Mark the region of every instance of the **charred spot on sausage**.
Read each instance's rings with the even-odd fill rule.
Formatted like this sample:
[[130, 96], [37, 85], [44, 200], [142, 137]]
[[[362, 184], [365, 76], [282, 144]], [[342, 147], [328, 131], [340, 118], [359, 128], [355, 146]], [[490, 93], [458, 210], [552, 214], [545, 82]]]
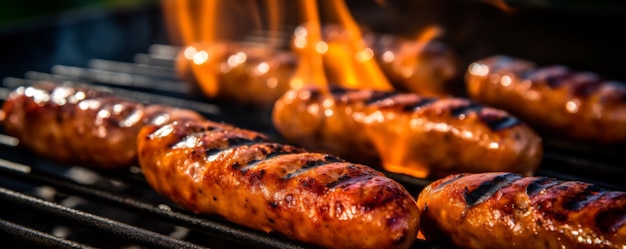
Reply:
[[294, 149], [294, 147], [282, 146], [278, 144], [272, 143], [260, 143], [255, 145], [261, 152], [261, 153], [266, 156], [262, 159], [254, 159], [246, 163], [244, 167], [239, 167], [240, 172], [245, 174], [249, 170], [255, 167], [259, 163], [263, 161], [269, 160], [273, 158], [281, 155], [295, 153], [297, 150]]
[[483, 182], [475, 189], [465, 193], [464, 196], [466, 203], [470, 207], [483, 202], [489, 198], [495, 193], [501, 189], [512, 184], [516, 180], [522, 178], [522, 176], [517, 174], [507, 173], [508, 174], [503, 174], [493, 178], [492, 180]]
[[408, 112], [410, 112], [415, 111], [415, 110], [426, 106], [437, 101], [437, 99], [435, 98], [423, 98], [412, 104], [406, 105], [403, 107], [403, 111]]
[[365, 104], [368, 105], [390, 98], [399, 94], [395, 92], [387, 92], [377, 91], [372, 93], [372, 96], [365, 101]]
[[626, 225], [626, 209], [623, 207], [610, 207], [612, 208], [604, 209], [597, 213], [595, 219], [596, 227], [600, 229], [603, 233], [614, 233], [618, 231], [622, 227]]
[[450, 115], [453, 116], [457, 117], [457, 118], [465, 114], [467, 114], [471, 112], [477, 112], [484, 108], [485, 107], [476, 103], [468, 103], [467, 105], [457, 106], [450, 109]]
[[563, 203], [563, 207], [568, 210], [577, 211], [581, 210], [583, 208], [587, 205], [598, 199], [604, 195], [607, 191], [597, 186], [593, 185], [589, 185], [582, 191], [578, 192], [571, 195], [565, 195], [565, 199]]
[[533, 181], [531, 182], [527, 185], [526, 192], [529, 197], [532, 197], [536, 195], [543, 190], [546, 189], [551, 186], [555, 185], [559, 183], [560, 182], [556, 180], [548, 177], [538, 177]]
[[300, 169], [299, 169], [294, 172], [288, 174], [282, 179], [289, 179], [301, 174], [314, 168], [332, 163], [339, 162], [343, 162], [343, 160], [337, 157], [332, 156], [328, 155], [325, 155], [323, 159], [318, 160], [314, 160], [308, 161], [302, 165]]
[[506, 116], [486, 115], [480, 115], [480, 117], [481, 121], [485, 123], [491, 130], [496, 131], [503, 130], [512, 127], [516, 125], [522, 124], [522, 122], [518, 119], [514, 117], [510, 116]]

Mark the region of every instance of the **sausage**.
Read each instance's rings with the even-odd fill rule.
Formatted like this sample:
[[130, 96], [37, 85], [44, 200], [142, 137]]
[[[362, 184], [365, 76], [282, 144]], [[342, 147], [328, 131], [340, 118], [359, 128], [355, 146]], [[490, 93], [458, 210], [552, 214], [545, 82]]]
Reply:
[[434, 182], [427, 186], [418, 196], [417, 204], [421, 212], [420, 232], [426, 239], [449, 241], [462, 248], [581, 248], [626, 248], [626, 192], [610, 191], [588, 183], [576, 181], [564, 181], [547, 177], [527, 177], [506, 172], [490, 172], [488, 173], [464, 174], [452, 175]]
[[466, 74], [468, 93], [471, 98], [481, 103], [504, 109], [535, 127], [538, 132], [556, 138], [587, 142], [597, 144], [623, 144], [626, 140], [626, 85], [622, 82], [613, 81], [602, 79], [599, 75], [590, 72], [576, 71], [562, 65], [539, 66], [528, 60], [502, 55], [497, 55], [478, 60], [470, 65]]
[[[440, 97], [462, 93], [464, 87], [461, 80], [457, 78], [457, 59], [453, 51], [442, 42], [434, 39], [422, 40], [412, 40], [398, 35], [374, 33], [365, 33], [363, 39], [365, 46], [371, 49], [372, 56], [391, 85], [398, 91], [417, 93], [425, 96]], [[345, 49], [346, 45], [353, 41], [349, 38], [351, 33], [338, 25], [325, 25], [323, 29], [323, 39], [330, 47], [334, 44]], [[345, 58], [337, 58], [341, 55], [331, 56], [330, 48], [324, 55], [324, 62], [329, 81], [337, 83], [341, 77], [335, 76], [345, 73]]]
[[293, 53], [263, 46], [247, 46], [236, 42], [203, 43], [199, 42], [185, 47], [178, 54], [176, 60], [176, 72], [179, 77], [189, 83], [199, 87], [204, 95], [216, 100], [250, 106], [271, 107], [274, 101], [290, 88], [289, 81], [295, 70], [297, 59]]
[[458, 96], [465, 91], [462, 79], [457, 79], [458, 71], [458, 59], [451, 49], [442, 42], [436, 40], [428, 41], [414, 41], [399, 36], [386, 34], [368, 34], [364, 38], [369, 47], [373, 49], [375, 58], [384, 73], [388, 78], [393, 86], [399, 91], [417, 93], [421, 95], [433, 97]]
[[162, 124], [179, 120], [203, 120], [202, 116], [192, 111], [157, 105], [148, 105], [116, 97], [108, 91], [80, 85], [72, 86], [43, 81], [28, 86], [22, 86], [12, 91], [3, 104], [2, 108], [5, 116], [2, 123], [6, 133], [19, 139], [19, 145], [32, 150], [37, 154], [57, 162], [101, 169], [118, 169], [137, 163], [136, 137], [141, 127], [147, 124]]
[[352, 161], [373, 165], [380, 165], [388, 171], [407, 174], [421, 178], [436, 178], [459, 172], [510, 171], [528, 175], [533, 175], [542, 160], [543, 146], [540, 137], [529, 127], [518, 119], [504, 111], [477, 104], [465, 98], [436, 98], [407, 93], [361, 90], [336, 87], [331, 87], [328, 93], [312, 86], [288, 92], [276, 102], [272, 114], [272, 119], [277, 131], [288, 141], [311, 150], [334, 154]]
[[[298, 61], [295, 53], [266, 46], [245, 45], [235, 42], [227, 42], [207, 43], [192, 44], [181, 49], [176, 58], [176, 71], [179, 78], [199, 88], [204, 95], [214, 99], [251, 106], [271, 107], [278, 98], [292, 87], [290, 82], [294, 76]], [[457, 72], [456, 59], [451, 50], [442, 43], [434, 41], [423, 44], [391, 35], [368, 34], [363, 39], [373, 50], [374, 57], [385, 75], [399, 91], [414, 92], [430, 96], [444, 96], [459, 92], [456, 76]], [[337, 66], [331, 66], [337, 57], [324, 56], [325, 72], [329, 82], [340, 85], [342, 79], [337, 75], [342, 72], [341, 63]], [[325, 40], [329, 42], [342, 42], [336, 27], [330, 25], [324, 28]]]
[[142, 128], [138, 137], [139, 159], [141, 168], [148, 182], [156, 191], [172, 200], [179, 205], [196, 213], [220, 215], [235, 223], [266, 232], [276, 232], [294, 240], [326, 248], [408, 248], [416, 238], [419, 220], [419, 215], [414, 199], [403, 186], [368, 166], [350, 163], [331, 155], [307, 152], [300, 148], [271, 142], [262, 134], [211, 121], [176, 123], [161, 126], [150, 125]]

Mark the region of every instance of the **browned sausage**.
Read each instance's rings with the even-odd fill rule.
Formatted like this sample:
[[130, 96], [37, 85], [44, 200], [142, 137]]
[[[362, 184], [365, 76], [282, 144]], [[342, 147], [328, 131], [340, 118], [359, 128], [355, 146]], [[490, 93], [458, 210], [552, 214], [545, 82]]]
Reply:
[[[176, 69], [180, 78], [199, 87], [207, 97], [248, 105], [271, 106], [285, 92], [291, 88], [290, 81], [295, 72], [298, 59], [296, 55], [290, 51], [284, 51], [265, 46], [244, 45], [236, 42], [220, 42], [216, 43], [197, 43], [184, 47], [179, 53], [176, 60]], [[393, 85], [401, 91], [414, 92], [430, 96], [443, 96], [458, 92], [458, 85], [454, 85], [456, 72], [456, 59], [450, 49], [440, 42], [416, 42], [392, 35], [368, 34], [364, 39], [372, 49], [376, 60]], [[342, 73], [341, 62], [337, 65], [336, 56], [324, 56], [325, 73], [330, 83], [340, 83], [341, 79], [337, 74]], [[325, 41], [331, 43], [342, 43], [342, 38], [337, 26], [325, 26]]]
[[621, 249], [626, 248], [626, 192], [608, 191], [588, 183], [573, 181], [563, 181], [546, 177], [524, 177], [514, 173], [492, 173], [466, 174], [453, 175], [433, 182], [420, 193], [417, 203], [422, 215], [420, 232], [429, 240], [451, 241], [461, 248], [530, 248], [534, 249], [545, 248], [608, 248]]
[[184, 47], [178, 55], [176, 61], [176, 69], [179, 76], [186, 81], [199, 87], [205, 95], [211, 98], [244, 105], [253, 105], [271, 107], [274, 101], [290, 88], [289, 81], [295, 69], [297, 59], [294, 54], [264, 46], [248, 46], [233, 42], [222, 42], [220, 43], [197, 43]]
[[408, 248], [417, 236], [419, 216], [414, 199], [403, 186], [371, 168], [363, 165], [349, 163], [333, 156], [307, 152], [300, 148], [270, 142], [264, 135], [225, 124], [207, 121], [201, 122], [175, 123], [163, 126], [148, 126], [142, 129], [138, 137], [140, 166], [149, 184], [157, 191], [181, 206], [197, 213], [220, 215], [237, 224], [268, 232], [274, 231], [296, 240], [327, 248]]
[[457, 79], [457, 59], [452, 50], [443, 43], [438, 41], [415, 41], [392, 35], [382, 35], [368, 34], [364, 37], [369, 47], [373, 49], [375, 58], [383, 71], [397, 90], [407, 92], [417, 93], [425, 96], [438, 97], [461, 94], [464, 90], [463, 85], [458, 83], [463, 81]]
[[[440, 97], [461, 93], [461, 84], [455, 84], [462, 81], [455, 79], [457, 74], [457, 58], [450, 48], [440, 41], [434, 40], [411, 40], [397, 35], [373, 33], [368, 33], [363, 36], [364, 45], [371, 50], [371, 55], [378, 65], [385, 76], [396, 90], [400, 91], [417, 93], [426, 96]], [[347, 54], [333, 55], [333, 52], [342, 53], [352, 41], [350, 37], [350, 32], [336, 25], [325, 25], [323, 29], [323, 38], [329, 47], [340, 47], [334, 51], [330, 49], [324, 53], [324, 62], [329, 82], [340, 83], [342, 77], [337, 76], [345, 73], [345, 62]], [[338, 84], [344, 86], [351, 86], [347, 85]]]
[[466, 75], [469, 95], [478, 102], [507, 110], [530, 124], [540, 132], [550, 136], [606, 144], [622, 143], [626, 142], [626, 87], [624, 83], [602, 79], [598, 74], [573, 70], [561, 65], [539, 66], [530, 61], [513, 57], [498, 55], [480, 60], [470, 65]]
[[338, 155], [352, 161], [375, 165], [381, 160], [384, 168], [389, 171], [408, 174], [418, 177], [439, 177], [458, 172], [510, 171], [531, 175], [535, 172], [541, 160], [543, 152], [541, 138], [529, 127], [504, 111], [476, 104], [466, 99], [458, 98], [429, 98], [414, 94], [365, 90], [357, 90], [334, 87], [326, 94], [318, 88], [308, 87], [302, 89], [289, 91], [275, 104], [273, 112], [273, 123], [283, 137], [308, 149]]
[[178, 120], [202, 120], [202, 116], [192, 111], [157, 105], [146, 105], [136, 102], [115, 97], [109, 92], [85, 86], [78, 86], [60, 85], [50, 82], [40, 82], [34, 85], [20, 87], [14, 90], [4, 102], [3, 109], [5, 117], [2, 122], [6, 133], [19, 139], [20, 146], [26, 147], [38, 154], [61, 163], [72, 164], [78, 164], [88, 167], [107, 169], [113, 169], [130, 166], [136, 162], [137, 151], [136, 146], [136, 137], [141, 127], [147, 124], [162, 124]]

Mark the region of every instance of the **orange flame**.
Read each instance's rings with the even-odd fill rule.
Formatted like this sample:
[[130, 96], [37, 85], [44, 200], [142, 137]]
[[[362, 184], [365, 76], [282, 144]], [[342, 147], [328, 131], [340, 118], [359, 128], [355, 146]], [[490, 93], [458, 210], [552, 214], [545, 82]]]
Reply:
[[303, 17], [304, 24], [295, 30], [292, 42], [292, 49], [298, 54], [299, 58], [298, 65], [294, 74], [290, 81], [290, 88], [299, 88], [309, 84], [316, 84], [325, 89], [328, 83], [324, 72], [323, 59], [322, 54], [326, 52], [326, 45], [322, 40], [320, 19], [319, 18], [317, 5], [316, 1], [300, 0], [300, 4]]
[[[320, 1], [301, 0], [296, 2], [300, 11], [300, 25], [292, 35], [291, 48], [298, 56], [298, 64], [288, 84], [292, 88], [299, 88], [308, 84], [315, 84], [325, 90], [329, 83], [337, 84], [345, 87], [384, 90], [394, 90], [385, 73], [377, 62], [373, 50], [367, 46], [359, 26], [352, 16], [345, 2], [332, 0]], [[232, 16], [245, 17], [243, 21], [252, 19], [254, 28], [271, 31], [278, 31], [284, 16], [283, 7], [286, 3], [275, 0], [267, 0], [260, 7], [257, 1], [231, 1], [227, 2], [215, 0], [198, 1], [190, 0], [163, 0], [166, 21], [174, 40], [188, 46], [185, 50], [186, 56], [179, 56], [183, 60], [177, 63], [177, 71], [185, 71], [182, 75], [191, 74], [207, 96], [214, 97], [220, 94], [220, 86], [214, 71], [207, 70], [207, 66], [215, 69], [216, 65], [206, 66], [217, 61], [210, 58], [220, 58], [213, 55], [221, 48], [211, 49], [209, 44], [216, 44], [233, 37], [231, 33], [240, 28], [242, 20], [233, 20]], [[417, 57], [428, 41], [441, 34], [441, 30], [434, 26], [426, 29], [416, 40], [417, 45]], [[324, 7], [325, 15], [334, 21], [338, 29], [328, 31], [322, 29], [318, 6]], [[267, 32], [271, 36], [265, 41], [268, 47], [277, 47], [280, 39], [273, 37], [279, 32]], [[200, 52], [196, 55], [189, 55], [189, 51]], [[264, 9], [266, 13], [260, 14], [259, 9]], [[263, 27], [264, 17], [267, 25]], [[226, 15], [233, 12], [238, 15]], [[203, 46], [202, 51], [196, 46]]]
[[344, 1], [323, 1], [327, 6], [326, 11], [332, 16], [337, 18], [338, 25], [343, 31], [324, 41], [322, 37], [317, 4], [311, 1], [301, 0], [305, 25], [295, 31], [293, 43], [294, 48], [299, 54], [299, 59], [304, 62], [298, 69], [292, 80], [292, 87], [300, 87], [304, 84], [309, 83], [325, 86], [329, 83], [327, 77], [331, 76], [333, 83], [352, 88], [363, 88], [383, 90], [392, 90], [393, 88], [374, 59], [373, 52], [365, 43], [359, 27], [351, 15]]

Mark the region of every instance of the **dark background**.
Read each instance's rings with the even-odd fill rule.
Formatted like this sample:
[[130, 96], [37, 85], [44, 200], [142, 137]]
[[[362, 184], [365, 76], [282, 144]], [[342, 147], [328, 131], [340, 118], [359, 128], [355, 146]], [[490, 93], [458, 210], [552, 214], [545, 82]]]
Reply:
[[[626, 39], [621, 37], [626, 25], [626, 4], [619, 1], [513, 0], [506, 1], [513, 11], [505, 11], [499, 7], [501, 3], [494, 0], [385, 0], [370, 1], [348, 0], [348, 4], [357, 20], [374, 31], [404, 35], [414, 35], [427, 25], [437, 24], [446, 31], [442, 38], [460, 58], [459, 66], [463, 68], [473, 61], [494, 54], [507, 54], [534, 60], [542, 64], [563, 64], [579, 69], [597, 72], [609, 78], [626, 81], [626, 72], [621, 65], [626, 57]], [[146, 51], [151, 43], [170, 43], [164, 24], [159, 0], [97, 0], [39, 1], [3, 1], [0, 6], [0, 78], [8, 76], [21, 77], [27, 70], [48, 71], [53, 64], [84, 66], [89, 58], [130, 61], [135, 53]]]

